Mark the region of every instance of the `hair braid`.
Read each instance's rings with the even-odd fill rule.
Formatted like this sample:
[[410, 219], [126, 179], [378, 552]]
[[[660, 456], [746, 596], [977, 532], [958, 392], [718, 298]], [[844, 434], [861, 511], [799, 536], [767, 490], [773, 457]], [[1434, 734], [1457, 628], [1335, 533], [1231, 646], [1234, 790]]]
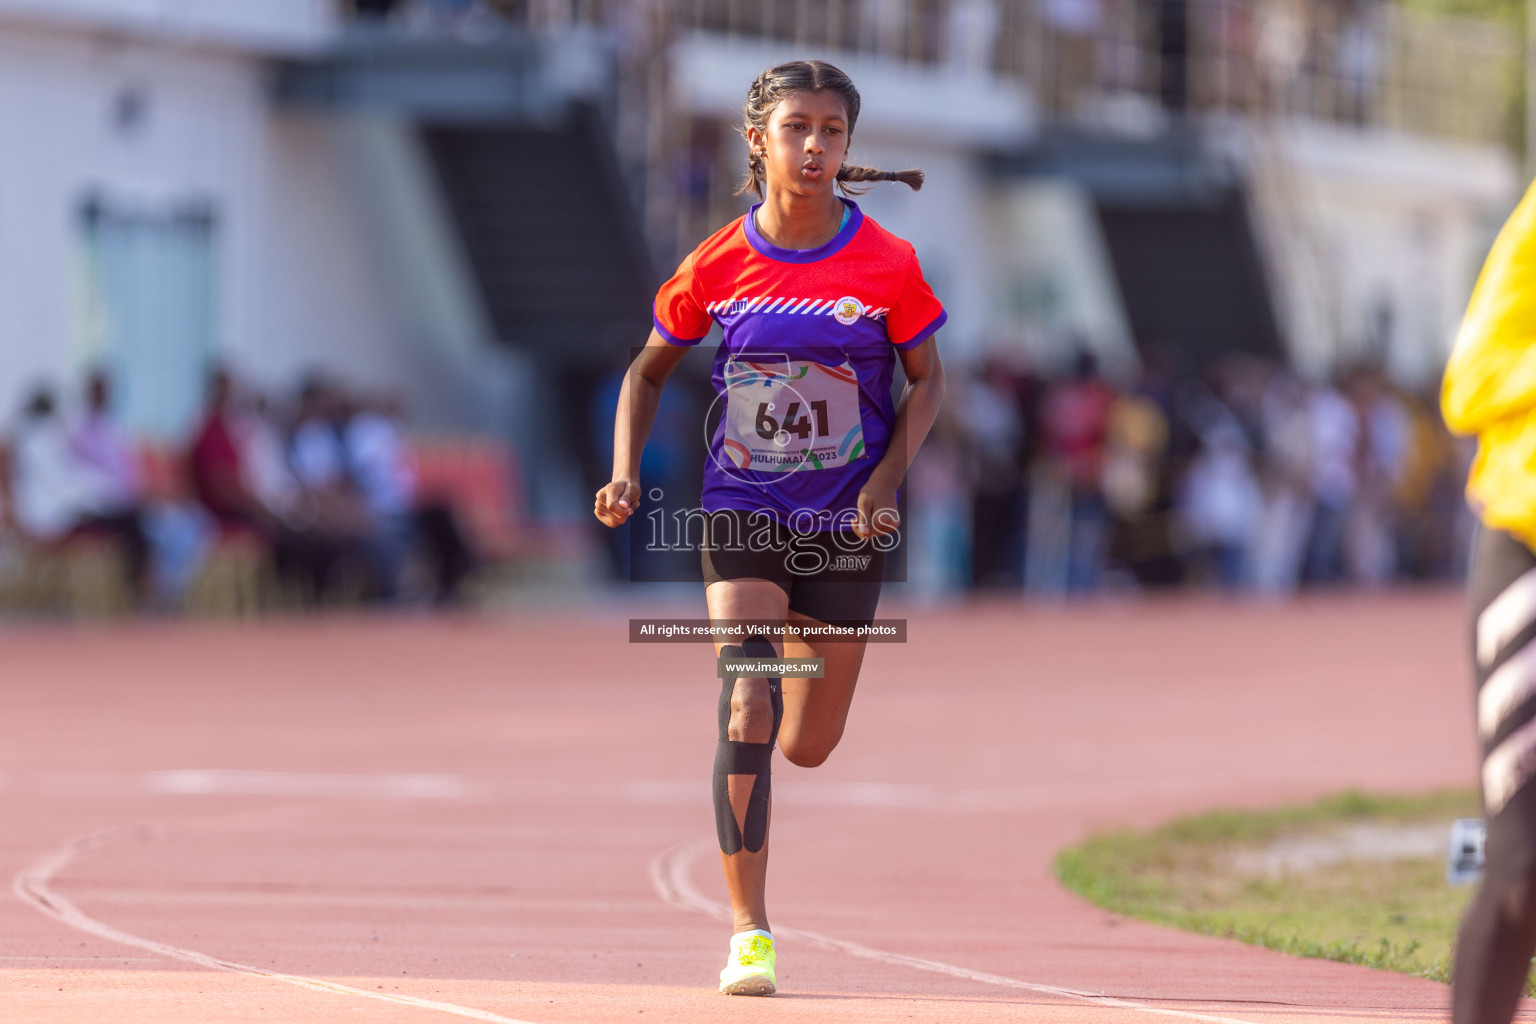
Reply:
[[[769, 116], [780, 101], [788, 95], [799, 92], [832, 91], [843, 99], [847, 117], [847, 133], [851, 140], [860, 110], [860, 97], [850, 78], [838, 68], [823, 60], [790, 61], [768, 69], [758, 75], [749, 88], [739, 132], [745, 137], [751, 128], [766, 134]], [[839, 169], [836, 178], [838, 187], [847, 195], [863, 193], [867, 188], [854, 187], [853, 183], [887, 181], [902, 181], [915, 191], [922, 187], [925, 177], [921, 170], [886, 171], [845, 163]], [[766, 179], [766, 169], [764, 156], [748, 147], [748, 174], [736, 194], [754, 193], [762, 198]]]
[[914, 191], [920, 190], [925, 180], [925, 173], [919, 169], [910, 169], [898, 171], [882, 170], [844, 163], [838, 171], [837, 179], [844, 191], [854, 195], [867, 190], [850, 188], [846, 183], [857, 182], [898, 181], [908, 185]]

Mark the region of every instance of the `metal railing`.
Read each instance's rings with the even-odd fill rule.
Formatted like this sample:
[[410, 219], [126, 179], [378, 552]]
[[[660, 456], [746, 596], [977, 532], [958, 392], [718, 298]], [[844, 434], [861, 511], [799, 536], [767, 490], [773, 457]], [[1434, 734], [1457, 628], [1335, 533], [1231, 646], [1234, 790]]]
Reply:
[[538, 30], [593, 23], [624, 31], [637, 24], [665, 25], [668, 31], [706, 31], [730, 37], [779, 40], [811, 48], [861, 53], [965, 74], [990, 73], [1022, 80], [1048, 113], [1061, 118], [1091, 118], [1134, 108], [1291, 115], [1475, 142], [1509, 143], [1517, 136], [1516, 107], [1522, 87], [1520, 42], [1504, 27], [1476, 20], [1423, 14], [1383, 0], [1101, 0], [396, 0], [341, 0], [345, 10], [392, 7], [391, 18], [431, 27], [501, 19]]

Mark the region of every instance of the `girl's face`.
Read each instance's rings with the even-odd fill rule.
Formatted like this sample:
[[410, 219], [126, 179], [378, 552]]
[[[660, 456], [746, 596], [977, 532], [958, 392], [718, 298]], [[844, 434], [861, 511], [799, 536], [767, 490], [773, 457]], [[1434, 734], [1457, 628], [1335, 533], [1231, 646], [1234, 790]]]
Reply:
[[846, 156], [849, 136], [844, 101], [835, 91], [822, 90], [790, 93], [770, 111], [765, 132], [749, 129], [748, 144], [765, 159], [767, 189], [779, 189], [805, 196], [815, 196], [835, 187], [837, 173]]

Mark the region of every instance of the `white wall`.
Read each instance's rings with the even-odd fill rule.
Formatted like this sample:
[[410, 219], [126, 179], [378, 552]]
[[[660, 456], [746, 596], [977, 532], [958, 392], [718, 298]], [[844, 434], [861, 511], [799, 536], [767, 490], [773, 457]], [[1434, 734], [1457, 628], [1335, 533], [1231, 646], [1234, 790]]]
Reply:
[[231, 323], [225, 349], [236, 364], [278, 386], [292, 381], [295, 375], [318, 369], [367, 387], [394, 386], [404, 381], [390, 356], [398, 343], [390, 295], [383, 282], [383, 264], [364, 227], [366, 212], [359, 185], [349, 177], [338, 125], [324, 115], [275, 113], [263, 118], [255, 148], [256, 190], [243, 198], [259, 215], [254, 264], [246, 280], [256, 295], [255, 305]]
[[[1280, 268], [1281, 301], [1291, 308], [1293, 358], [1303, 369], [1320, 376], [1360, 354], [1379, 305], [1386, 301], [1393, 311], [1386, 355], [1390, 371], [1403, 383], [1425, 385], [1437, 378], [1447, 357], [1478, 270], [1496, 229], [1518, 198], [1519, 178], [1513, 157], [1499, 149], [1302, 122], [1289, 125], [1249, 151], [1260, 158], [1285, 164], [1280, 170], [1288, 182], [1277, 199], [1272, 167], [1266, 200], [1258, 206], [1266, 237], [1286, 240], [1270, 254], [1294, 265]], [[1314, 266], [1294, 267], [1302, 259]]]
[[1024, 349], [1037, 369], [1047, 372], [1066, 372], [1079, 344], [1092, 351], [1109, 378], [1129, 383], [1140, 365], [1092, 194], [1079, 184], [1061, 179], [1033, 178], [1001, 181], [988, 221], [990, 248], [996, 255], [992, 270], [990, 319], [995, 344]]
[[[253, 263], [249, 173], [262, 106], [256, 65], [243, 57], [182, 51], [27, 29], [0, 29], [0, 148], [7, 156], [0, 164], [0, 416], [15, 408], [20, 389], [42, 375], [61, 383], [96, 356], [94, 334], [83, 317], [79, 206], [94, 191], [118, 203], [152, 206], [206, 200], [217, 209], [221, 271], [220, 335], [237, 337], [252, 298], [239, 280]], [[127, 90], [142, 98], [142, 116], [135, 129], [119, 129], [113, 113]]]
[[317, 48], [337, 31], [340, 5], [334, 0], [185, 0], [0, 0], [0, 22], [22, 25], [30, 24], [71, 31], [106, 31], [187, 44], [225, 46], [247, 52], [294, 53]]
[[[203, 200], [217, 217], [216, 352], [263, 384], [287, 387], [310, 368], [330, 369], [364, 386], [407, 390], [420, 379], [420, 355], [411, 356], [412, 335], [369, 225], [368, 199], [354, 172], [340, 122], [270, 109], [260, 59], [228, 51], [121, 39], [111, 42], [83, 33], [0, 23], [0, 225], [0, 421], [11, 416], [31, 382], [47, 377], [73, 397], [81, 370], [103, 353], [82, 309], [79, 205], [94, 190], [122, 203], [163, 204]], [[142, 97], [142, 117], [126, 130], [114, 121], [114, 110], [126, 89]]]
[[987, 325], [981, 313], [987, 308], [989, 276], [986, 271], [988, 253], [974, 242], [985, 234], [984, 199], [988, 185], [974, 159], [963, 151], [934, 149], [864, 133], [861, 126], [854, 141], [853, 158], [862, 164], [888, 169], [923, 168], [927, 178], [922, 191], [915, 193], [900, 183], [881, 183], [855, 200], [885, 228], [914, 244], [927, 280], [950, 315], [939, 341], [946, 352], [965, 357], [981, 348], [987, 336]]
[[255, 280], [263, 298], [227, 349], [236, 363], [279, 387], [291, 387], [296, 377], [316, 369], [361, 389], [397, 392], [406, 399], [412, 421], [428, 429], [477, 430], [497, 426], [510, 368], [495, 340], [448, 212], [436, 190], [436, 181], [409, 123], [385, 115], [274, 113], [266, 119], [260, 161], [263, 183], [260, 257]]

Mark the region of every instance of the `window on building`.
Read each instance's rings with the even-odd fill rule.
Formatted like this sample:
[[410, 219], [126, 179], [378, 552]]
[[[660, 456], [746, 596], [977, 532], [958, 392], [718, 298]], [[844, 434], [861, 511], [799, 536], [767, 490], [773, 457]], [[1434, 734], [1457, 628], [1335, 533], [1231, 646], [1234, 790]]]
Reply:
[[81, 206], [79, 219], [84, 251], [88, 350], [92, 362], [105, 365], [114, 378], [119, 416], [125, 427], [148, 438], [184, 439], [192, 429], [201, 403], [204, 381], [215, 349], [216, 297], [216, 223], [212, 212], [204, 203], [154, 208], [117, 203], [99, 198], [91, 198]]

